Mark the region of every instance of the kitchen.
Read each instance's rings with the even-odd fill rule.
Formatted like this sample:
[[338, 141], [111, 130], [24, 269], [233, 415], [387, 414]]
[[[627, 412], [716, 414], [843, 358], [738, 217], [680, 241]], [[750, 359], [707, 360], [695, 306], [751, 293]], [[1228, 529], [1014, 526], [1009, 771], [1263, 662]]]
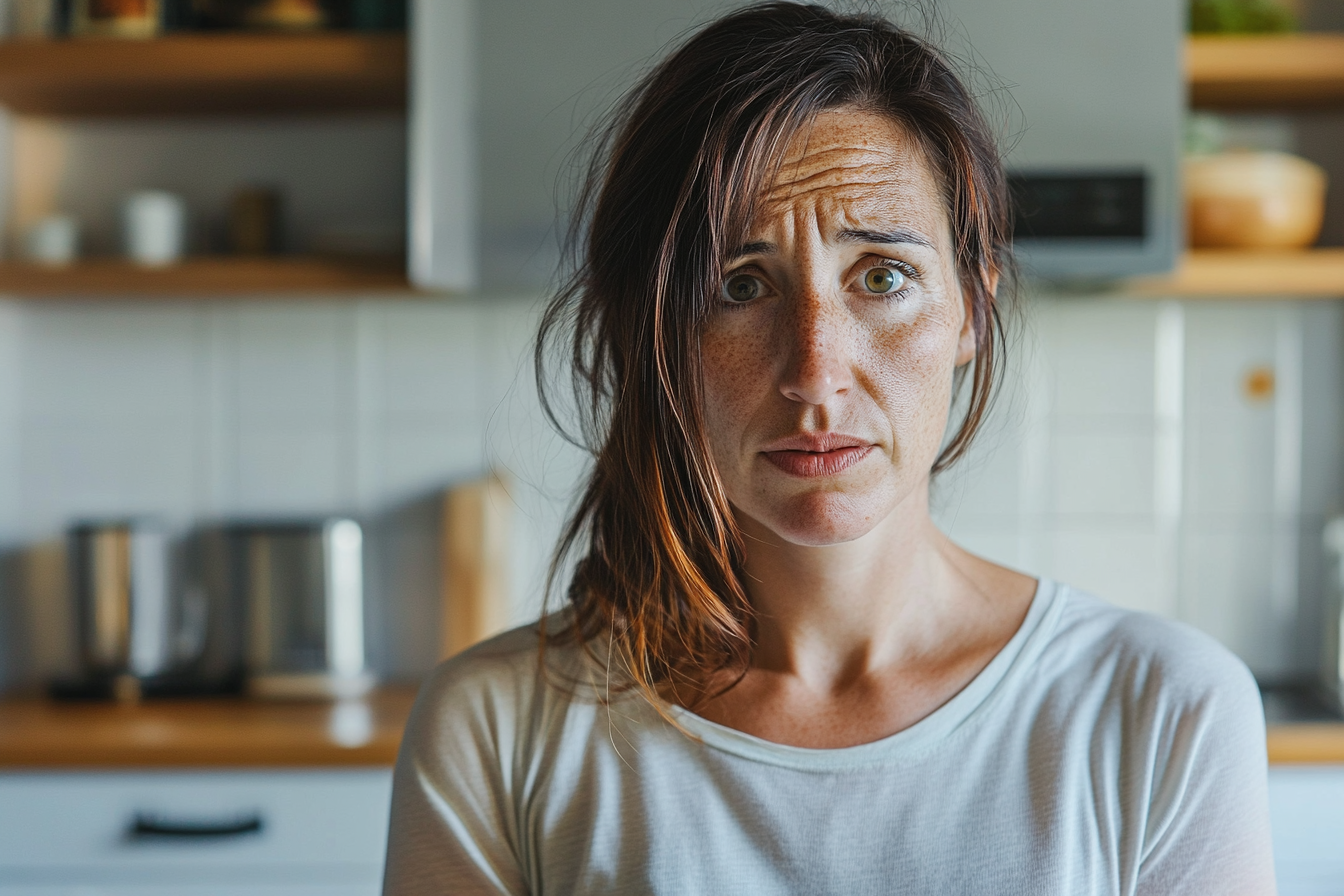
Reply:
[[[6, 685], [18, 696], [72, 671], [64, 532], [74, 521], [151, 516], [179, 532], [208, 521], [355, 514], [370, 538], [396, 541], [396, 519], [413, 520], [445, 485], [477, 482], [492, 466], [508, 478], [507, 619], [519, 622], [536, 615], [548, 550], [583, 459], [539, 420], [527, 361], [540, 298], [558, 259], [555, 211], [580, 133], [647, 57], [712, 10], [699, 3], [518, 3], [416, 6], [412, 22], [460, 13], [441, 34], [478, 37], [444, 62], [459, 89], [411, 96], [411, 133], [394, 78], [353, 109], [302, 108], [319, 90], [267, 91], [276, 108], [263, 115], [218, 92], [218, 113], [166, 91], [158, 114], [106, 114], [107, 96], [79, 100], [76, 74], [62, 84], [75, 105], [42, 109], [40, 90], [11, 98], [8, 204], [15, 237], [56, 213], [78, 219], [89, 261], [52, 271], [13, 266], [1, 271], [0, 414], [0, 529], [6, 549], [0, 655]], [[1314, 675], [1321, 604], [1332, 584], [1321, 532], [1340, 508], [1341, 316], [1333, 297], [1344, 293], [1335, 253], [1317, 248], [1299, 264], [1191, 254], [1177, 273], [1125, 287], [1042, 287], [1026, 304], [1006, 394], [977, 455], [937, 485], [938, 517], [957, 539], [999, 561], [1067, 580], [1116, 602], [1186, 620], [1221, 638], [1270, 685]], [[56, 785], [94, 768], [108, 787], [157, 786], [167, 766], [195, 776], [152, 800], [97, 823], [124, 827], [140, 809], [203, 818], [255, 808], [277, 774], [357, 775], [327, 787], [295, 781], [294, 812], [323, 816], [313, 792], [376, 803], [407, 698], [395, 685], [364, 704], [194, 704], [195, 724], [175, 723], [176, 703], [147, 700], [138, 708], [81, 704], [107, 721], [66, 721], [124, 739], [116, 719], [201, 732], [198, 744], [107, 746], [103, 762], [68, 756], [39, 780], [70, 728], [32, 746], [48, 721], [5, 725], [8, 785]], [[0, 887], [51, 893], [102, 883], [113, 893], [198, 881], [189, 863], [217, 847], [251, 857], [289, 891], [374, 890], [379, 860], [376, 831], [335, 831], [349, 849], [242, 839], [166, 853], [152, 842], [127, 847], [90, 828], [97, 857], [62, 849], [40, 859], [0, 854]], [[1193, 83], [1211, 110], [1247, 108], [1218, 120], [1223, 144], [1301, 153], [1340, 179], [1338, 67], [1295, 94], [1292, 84], [1242, 102], [1232, 73]], [[445, 651], [435, 570], [410, 583], [391, 578], [414, 564], [394, 563], [367, 556], [366, 662], [387, 683], [412, 683]], [[406, 182], [417, 183], [415, 139], [435, 113], [450, 138], [476, 131], [475, 144], [435, 161], [477, 173], [445, 178], [426, 213], [454, 221], [474, 194], [476, 228], [444, 236], [448, 262], [417, 269], [415, 209], [410, 229], [412, 275], [448, 294], [417, 294], [377, 257], [406, 240]], [[1341, 870], [1310, 851], [1322, 831], [1339, 830], [1343, 785], [1334, 769], [1275, 765], [1277, 793], [1317, 798], [1275, 809], [1279, 852], [1280, 870], [1302, 868], [1295, 892], [1332, 892]], [[192, 225], [186, 263], [158, 270], [98, 270], [116, 250], [121, 199], [150, 187], [182, 196]], [[239, 187], [280, 185], [285, 246], [309, 255], [258, 260], [194, 256], [224, 245], [225, 212]], [[1279, 758], [1328, 764], [1344, 758], [1331, 727], [1274, 728]], [[270, 756], [220, 744], [247, 723], [272, 727]], [[1308, 29], [1344, 28], [1337, 3], [1321, 0], [1297, 11]], [[1329, 193], [1321, 246], [1344, 244], [1337, 191]], [[263, 778], [210, 791], [223, 766]], [[350, 77], [383, 83], [396, 51]], [[50, 720], [52, 707], [15, 698], [14, 710]], [[416, 528], [399, 549], [433, 556]], [[295, 829], [273, 814], [265, 837]], [[320, 873], [333, 854], [363, 857]], [[136, 879], [140, 861], [169, 878]], [[248, 892], [230, 878], [208, 892]]]

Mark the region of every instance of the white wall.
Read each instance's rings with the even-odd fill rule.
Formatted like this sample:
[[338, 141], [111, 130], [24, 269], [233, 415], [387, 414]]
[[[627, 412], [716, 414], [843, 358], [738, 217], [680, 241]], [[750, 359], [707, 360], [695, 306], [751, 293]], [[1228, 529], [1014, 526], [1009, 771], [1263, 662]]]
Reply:
[[567, 0], [563, 3], [532, 0], [491, 0], [477, 4], [481, 96], [479, 131], [480, 150], [482, 271], [487, 284], [505, 287], [536, 286], [549, 282], [558, 258], [557, 208], [566, 209], [578, 168], [572, 155], [603, 112], [667, 45], [693, 26], [728, 8], [744, 4], [744, 0]]

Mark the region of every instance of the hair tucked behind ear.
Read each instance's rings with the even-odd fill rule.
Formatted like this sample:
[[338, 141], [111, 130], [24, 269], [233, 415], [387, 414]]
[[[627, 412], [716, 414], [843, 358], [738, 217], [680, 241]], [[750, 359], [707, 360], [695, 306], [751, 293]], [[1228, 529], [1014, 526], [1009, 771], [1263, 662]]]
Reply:
[[974, 100], [943, 56], [926, 42], [878, 17], [839, 14], [812, 4], [765, 3], [733, 13], [703, 28], [642, 80], [617, 108], [602, 138], [577, 204], [575, 272], [546, 308], [535, 349], [537, 384], [547, 415], [563, 430], [548, 364], [557, 350], [569, 367], [580, 424], [573, 438], [593, 451], [594, 467], [557, 550], [552, 576], [575, 560], [559, 628], [543, 632], [543, 643], [599, 644], [616, 689], [638, 688], [650, 696], [696, 697], [706, 686], [745, 670], [753, 643], [754, 615], [742, 580], [743, 543], [708, 448], [701, 413], [698, 334], [718, 289], [725, 250], [744, 241], [757, 198], [793, 134], [827, 108], [856, 107], [891, 116], [913, 134], [945, 186], [959, 276], [970, 300], [976, 339], [966, 415], [932, 467], [936, 474], [964, 454], [990, 404], [1004, 333], [993, 284], [1011, 265], [1008, 199], [997, 147]]

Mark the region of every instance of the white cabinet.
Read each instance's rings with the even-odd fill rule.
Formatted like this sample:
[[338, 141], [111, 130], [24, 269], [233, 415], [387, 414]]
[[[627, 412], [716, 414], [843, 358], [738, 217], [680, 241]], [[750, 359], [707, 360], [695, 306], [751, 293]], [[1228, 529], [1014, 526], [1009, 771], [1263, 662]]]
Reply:
[[1344, 766], [1276, 766], [1270, 770], [1270, 803], [1278, 884], [1280, 896], [1344, 896]]
[[380, 891], [391, 791], [391, 769], [330, 771], [147, 773], [30, 773], [0, 775], [0, 896], [151, 896], [175, 894], [194, 896], [374, 896]]

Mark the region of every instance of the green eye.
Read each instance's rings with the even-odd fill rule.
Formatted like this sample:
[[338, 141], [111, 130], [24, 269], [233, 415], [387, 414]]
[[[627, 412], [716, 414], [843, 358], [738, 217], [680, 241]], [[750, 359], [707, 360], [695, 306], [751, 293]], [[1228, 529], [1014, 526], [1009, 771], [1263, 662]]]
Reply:
[[876, 294], [889, 294], [901, 288], [905, 282], [905, 275], [895, 269], [884, 267], [875, 267], [865, 272], [863, 279], [864, 285], [869, 292]]
[[743, 273], [730, 276], [725, 281], [722, 288], [722, 297], [727, 301], [733, 303], [744, 303], [756, 298], [763, 293], [763, 285], [758, 278], [750, 274]]

